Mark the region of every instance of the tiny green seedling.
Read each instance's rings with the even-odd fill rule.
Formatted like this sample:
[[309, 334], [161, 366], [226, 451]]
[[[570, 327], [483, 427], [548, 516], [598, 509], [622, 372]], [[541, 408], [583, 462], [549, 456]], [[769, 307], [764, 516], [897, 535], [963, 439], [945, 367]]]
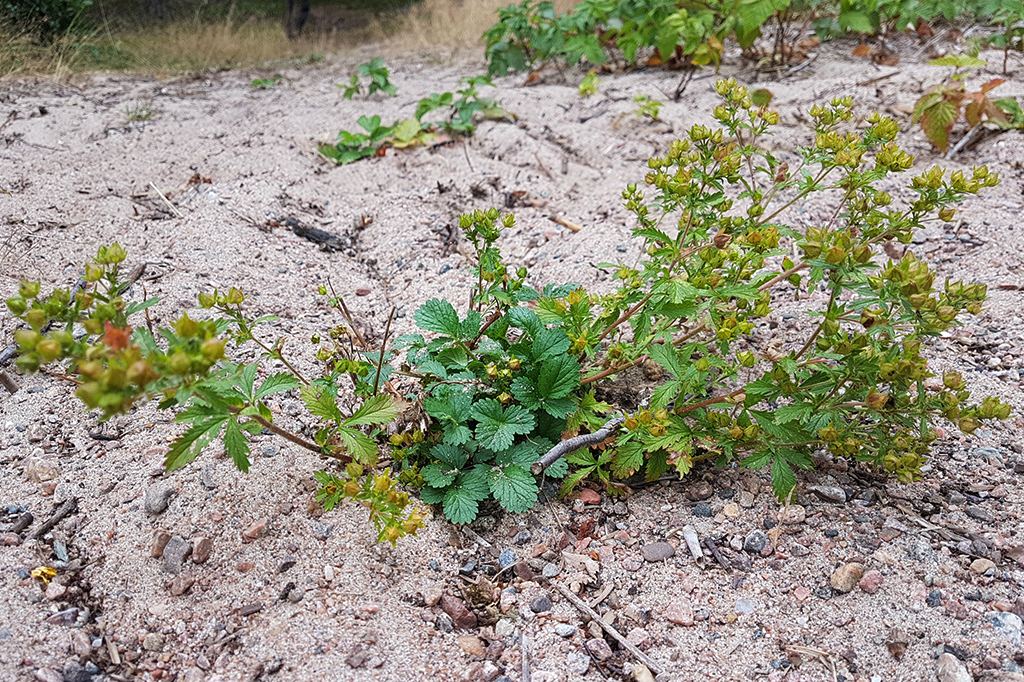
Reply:
[[126, 123], [130, 124], [134, 122], [143, 122], [151, 120], [156, 113], [156, 111], [151, 101], [145, 100], [126, 107]]
[[620, 114], [613, 124], [613, 128], [617, 128], [620, 122], [631, 113], [634, 113], [638, 119], [642, 120], [645, 116], [650, 118], [653, 122], [659, 120], [660, 110], [664, 103], [657, 100], [652, 100], [647, 96], [642, 94], [636, 96], [633, 101], [639, 107], [631, 112], [627, 112]]
[[395, 87], [390, 81], [390, 71], [384, 64], [382, 58], [374, 58], [368, 63], [361, 64], [358, 68], [356, 73], [352, 74], [348, 85], [339, 84], [337, 87], [344, 89], [343, 99], [350, 99], [362, 91], [361, 78], [369, 78], [369, 83], [367, 94], [371, 95], [379, 91], [384, 92], [390, 96], [395, 96], [397, 91]]
[[590, 70], [579, 86], [578, 90], [579, 96], [586, 98], [591, 96], [597, 94], [600, 81], [597, 76], [595, 70]]
[[653, 100], [645, 95], [641, 94], [636, 96], [633, 101], [639, 106], [635, 112], [638, 119], [642, 119], [646, 116], [658, 121], [660, 112], [663, 102], [657, 100]]
[[251, 84], [253, 88], [260, 89], [273, 89], [284, 77], [280, 74], [276, 74], [270, 78], [258, 78], [253, 80]]

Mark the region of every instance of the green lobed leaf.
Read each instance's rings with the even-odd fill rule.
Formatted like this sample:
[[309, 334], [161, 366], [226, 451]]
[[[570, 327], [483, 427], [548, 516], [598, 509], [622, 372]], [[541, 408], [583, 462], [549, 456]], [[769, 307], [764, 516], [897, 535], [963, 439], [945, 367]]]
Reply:
[[197, 421], [176, 440], [168, 451], [165, 460], [165, 466], [168, 471], [176, 470], [194, 460], [198, 455], [220, 432], [224, 422], [228, 420], [229, 415], [217, 415], [205, 420]]
[[459, 469], [465, 466], [468, 459], [467, 453], [464, 449], [445, 444], [440, 444], [433, 447], [430, 452], [431, 456], [439, 460], [451, 468]]
[[473, 416], [478, 422], [475, 433], [477, 439], [482, 447], [496, 452], [507, 448], [512, 445], [515, 434], [528, 434], [535, 427], [535, 421], [533, 415], [522, 407], [515, 405], [503, 408], [497, 400], [485, 399], [476, 402], [473, 407]]
[[243, 435], [236, 417], [231, 417], [226, 422], [225, 430], [223, 440], [226, 452], [232, 459], [238, 469], [244, 472], [248, 472], [250, 464], [249, 458], [250, 448], [247, 438]]
[[350, 417], [343, 422], [344, 426], [378, 425], [387, 423], [397, 418], [398, 411], [391, 397], [385, 394], [379, 394], [366, 399], [363, 403]]
[[541, 329], [538, 334], [534, 336], [533, 351], [533, 358], [537, 361], [542, 361], [560, 356], [566, 353], [570, 346], [570, 342], [564, 331], [557, 329]]
[[789, 494], [796, 484], [796, 478], [794, 473], [788, 462], [782, 456], [777, 456], [773, 459], [772, 466], [772, 485], [777, 499], [784, 500]]
[[441, 299], [430, 299], [418, 308], [414, 316], [416, 322], [422, 329], [458, 338], [460, 330], [460, 325], [458, 314], [453, 306], [449, 301]]
[[444, 501], [443, 508], [445, 516], [454, 524], [465, 524], [470, 523], [476, 519], [478, 512], [478, 500], [467, 490], [458, 486], [454, 486], [447, 489], [444, 495]]
[[574, 389], [580, 385], [580, 370], [579, 365], [575, 359], [568, 355], [559, 355], [544, 362], [538, 378], [537, 389], [540, 396], [545, 400], [553, 400], [567, 396]]
[[268, 377], [263, 381], [253, 397], [253, 400], [261, 400], [266, 397], [273, 394], [297, 388], [302, 385], [297, 378], [290, 374], [286, 373], [278, 373]]
[[423, 467], [420, 471], [426, 483], [430, 486], [436, 488], [442, 488], [447, 486], [454, 482], [460, 471], [458, 468], [446, 468], [437, 462]]
[[311, 385], [300, 388], [300, 395], [302, 399], [311, 413], [324, 419], [341, 422], [343, 418], [339, 409], [336, 403], [336, 398], [331, 392], [332, 389]]
[[501, 467], [496, 467], [491, 470], [488, 476], [491, 493], [505, 509], [514, 513], [526, 512], [536, 504], [539, 489], [532, 474], [521, 466], [511, 464]]
[[337, 433], [343, 444], [355, 461], [362, 464], [372, 465], [377, 463], [378, 450], [374, 441], [365, 434], [353, 428], [339, 427]]

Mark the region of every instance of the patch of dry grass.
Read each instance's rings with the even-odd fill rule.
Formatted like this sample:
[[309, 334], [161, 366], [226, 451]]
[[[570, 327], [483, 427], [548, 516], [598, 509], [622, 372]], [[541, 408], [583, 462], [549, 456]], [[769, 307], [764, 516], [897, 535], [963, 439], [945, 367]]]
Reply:
[[[453, 49], [479, 46], [482, 34], [497, 21], [496, 9], [512, 4], [514, 0], [424, 0], [424, 2], [411, 8], [403, 15], [383, 25], [378, 22], [377, 26], [387, 37], [387, 44], [394, 49], [416, 50]], [[579, 0], [555, 0], [556, 11], [564, 12], [576, 5]]]
[[[107, 24], [86, 35], [60, 37], [48, 45], [37, 44], [16, 27], [0, 24], [0, 77], [41, 76], [61, 79], [78, 72], [121, 71], [169, 74], [225, 68], [252, 68], [286, 60], [318, 60], [329, 54], [342, 54], [367, 43], [378, 44], [382, 52], [391, 54], [412, 51], [454, 55], [466, 49], [479, 49], [481, 34], [496, 21], [496, 10], [514, 0], [427, 0], [405, 11], [351, 23], [317, 22], [315, 7], [310, 27], [299, 40], [288, 41], [281, 20], [232, 16], [213, 20], [196, 17], [157, 25]], [[557, 0], [556, 5], [561, 12], [574, 6], [575, 0]]]

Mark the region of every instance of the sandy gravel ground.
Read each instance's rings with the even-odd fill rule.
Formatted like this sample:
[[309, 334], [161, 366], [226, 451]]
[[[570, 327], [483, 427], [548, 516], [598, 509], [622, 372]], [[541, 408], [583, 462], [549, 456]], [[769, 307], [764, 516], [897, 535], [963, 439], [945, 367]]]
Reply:
[[[1012, 419], [965, 439], [950, 430], [921, 483], [903, 486], [833, 462], [802, 478], [798, 506], [781, 511], [762, 472], [702, 469], [686, 480], [649, 485], [622, 502], [600, 496], [544, 504], [521, 516], [486, 515], [465, 532], [437, 517], [395, 549], [375, 544], [363, 513], [345, 508], [324, 514], [310, 500], [316, 456], [270, 437], [256, 438], [253, 471], [243, 476], [214, 451], [173, 475], [161, 472], [162, 453], [180, 429], [150, 405], [100, 428], [61, 381], [44, 375], [17, 378], [23, 390], [0, 398], [0, 676], [4, 680], [461, 680], [522, 679], [521, 634], [526, 635], [533, 681], [633, 679], [629, 654], [603, 644], [574, 607], [547, 582], [581, 582], [603, 619], [646, 652], [669, 680], [934, 680], [1021, 680], [1024, 575], [1022, 365], [1022, 135], [1014, 131], [987, 139], [948, 164], [953, 169], [984, 162], [1002, 175], [1003, 185], [964, 206], [961, 221], [923, 233], [913, 247], [947, 276], [987, 283], [992, 297], [984, 313], [932, 346], [937, 368], [959, 368], [976, 391], [1000, 396], [1015, 407]], [[211, 73], [176, 79], [100, 76], [64, 84], [5, 82], [0, 89], [0, 159], [0, 229], [15, 235], [17, 248], [0, 267], [0, 294], [9, 296], [23, 275], [67, 287], [99, 244], [118, 241], [129, 250], [129, 264], [148, 263], [135, 294], [164, 297], [153, 313], [158, 322], [193, 304], [199, 291], [235, 285], [252, 294], [252, 311], [281, 316], [265, 334], [291, 337], [302, 367], [313, 369], [302, 341], [339, 321], [314, 292], [328, 277], [370, 334], [379, 334], [393, 304], [399, 333], [411, 331], [413, 310], [431, 296], [466, 301], [470, 270], [453, 228], [458, 213], [517, 201], [518, 224], [501, 242], [512, 263], [530, 264], [535, 283], [571, 281], [600, 290], [608, 277], [596, 264], [639, 255], [619, 193], [644, 175], [647, 160], [696, 122], [709, 122], [713, 78], [694, 79], [680, 103], [670, 101], [680, 74], [651, 70], [604, 76], [599, 95], [585, 100], [554, 70], [534, 88], [502, 80], [496, 96], [517, 122], [484, 122], [468, 143], [395, 153], [337, 169], [318, 158], [314, 146], [369, 112], [388, 120], [411, 116], [417, 100], [484, 69], [478, 62], [447, 65], [407, 56], [391, 59], [397, 98], [344, 101], [338, 88], [361, 58], [288, 71], [276, 89], [254, 90], [249, 73]], [[814, 65], [768, 84], [783, 122], [771, 143], [783, 157], [809, 140], [801, 112], [838, 94], [853, 94], [865, 114], [876, 107], [909, 126], [909, 110], [923, 87], [945, 75], [908, 43], [897, 68], [849, 57], [853, 44], [821, 47]], [[729, 572], [712, 559], [700, 568], [680, 543], [685, 525], [717, 543]], [[287, 217], [340, 235], [343, 250], [326, 253], [282, 226]], [[493, 592], [465, 586], [492, 572], [506, 548], [525, 564], [501, 574]], [[666, 101], [659, 123], [641, 122], [628, 113], [638, 93]], [[922, 169], [940, 161], [918, 130], [902, 139]], [[71, 497], [78, 507], [39, 541], [25, 537]], [[273, 406], [285, 426], [302, 426], [298, 400], [281, 395]], [[812, 225], [829, 207], [810, 203], [795, 209], [793, 221]], [[722, 69], [752, 84], [758, 74], [731, 56]], [[451, 604], [476, 599], [477, 626], [460, 628], [469, 618]], [[781, 313], [763, 339], [797, 332]], [[1001, 89], [1002, 96], [1024, 96], [1019, 69]], [[58, 568], [49, 588], [29, 573], [42, 565]], [[163, 558], [151, 556], [160, 534], [173, 536]], [[548, 219], [554, 213], [584, 228], [575, 234]], [[127, 122], [128, 110], [152, 109], [149, 121]], [[679, 550], [652, 562], [659, 541]], [[0, 335], [9, 340], [15, 324], [3, 317]], [[15, 525], [27, 510], [35, 519], [26, 529]], [[150, 185], [174, 203], [173, 213]]]

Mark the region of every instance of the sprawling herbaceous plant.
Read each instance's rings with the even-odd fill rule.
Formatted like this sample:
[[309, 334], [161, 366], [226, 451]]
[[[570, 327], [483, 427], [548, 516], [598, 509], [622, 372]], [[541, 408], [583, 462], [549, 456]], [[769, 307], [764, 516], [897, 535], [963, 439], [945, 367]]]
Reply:
[[[350, 499], [368, 508], [381, 541], [415, 532], [424, 518], [399, 486], [411, 486], [455, 523], [471, 522], [488, 499], [515, 513], [529, 509], [538, 501], [538, 474], [561, 480], [564, 494], [589, 477], [616, 495], [634, 475], [653, 480], [671, 471], [684, 477], [700, 460], [770, 468], [775, 492], [784, 499], [796, 485], [795, 468], [810, 468], [814, 451], [866, 462], [905, 481], [918, 478], [941, 417], [970, 434], [986, 419], [1007, 418], [1010, 407], [993, 397], [972, 404], [963, 377], [952, 371], [935, 378], [928, 368], [926, 339], [958, 323], [959, 315], [980, 312], [985, 285], [937, 280], [930, 268], [909, 251], [900, 260], [882, 260], [884, 242], [908, 243], [926, 222], [953, 220], [957, 202], [999, 182], [985, 167], [949, 174], [936, 167], [914, 176], [896, 196], [876, 188], [881, 180], [909, 172], [914, 162], [896, 143], [897, 123], [873, 113], [863, 128], [856, 127], [849, 97], [810, 109], [814, 137], [791, 168], [758, 144], [779, 118], [733, 80], [720, 80], [714, 127], [696, 125], [663, 156], [650, 159], [645, 191], [630, 185], [622, 195], [637, 222], [632, 234], [644, 244], [644, 257], [634, 264], [611, 264], [617, 284], [607, 293], [589, 292], [573, 283], [532, 288], [527, 270], [505, 262], [496, 243], [515, 218], [493, 209], [461, 216], [460, 227], [475, 250], [475, 286], [465, 311], [440, 298], [427, 301], [414, 315], [421, 332], [371, 348], [356, 331], [342, 299], [330, 291], [330, 300], [349, 323], [312, 338], [323, 371], [315, 378], [304, 377], [289, 360], [282, 340], [267, 341], [244, 310], [245, 296], [236, 290], [200, 294], [203, 321], [184, 315], [169, 328], [130, 327], [129, 319], [154, 301], [127, 305], [119, 267], [126, 255], [118, 245], [102, 249], [86, 270], [86, 289], [41, 296], [38, 284], [25, 283], [7, 306], [27, 324], [16, 335], [23, 370], [65, 360], [82, 402], [109, 417], [151, 397], [189, 426], [166, 456], [168, 468], [182, 467], [218, 438], [241, 470], [249, 468], [247, 435], [268, 430], [335, 462], [317, 475], [319, 500], [329, 507]], [[662, 368], [662, 381], [641, 405], [606, 405], [597, 389], [617, 374], [652, 361]], [[320, 426], [311, 441], [276, 424], [265, 399], [286, 389], [297, 391]], [[765, 317], [794, 297], [806, 306], [797, 341], [769, 345], [757, 332]], [[832, 210], [821, 222], [803, 230], [786, 223], [789, 210], [815, 195]], [[555, 458], [542, 456], [566, 438], [600, 432], [601, 442]], [[244, 343], [261, 351], [254, 362], [236, 364], [225, 357]], [[284, 369], [265, 376], [259, 366], [270, 358]], [[414, 404], [399, 416], [398, 395]]]

